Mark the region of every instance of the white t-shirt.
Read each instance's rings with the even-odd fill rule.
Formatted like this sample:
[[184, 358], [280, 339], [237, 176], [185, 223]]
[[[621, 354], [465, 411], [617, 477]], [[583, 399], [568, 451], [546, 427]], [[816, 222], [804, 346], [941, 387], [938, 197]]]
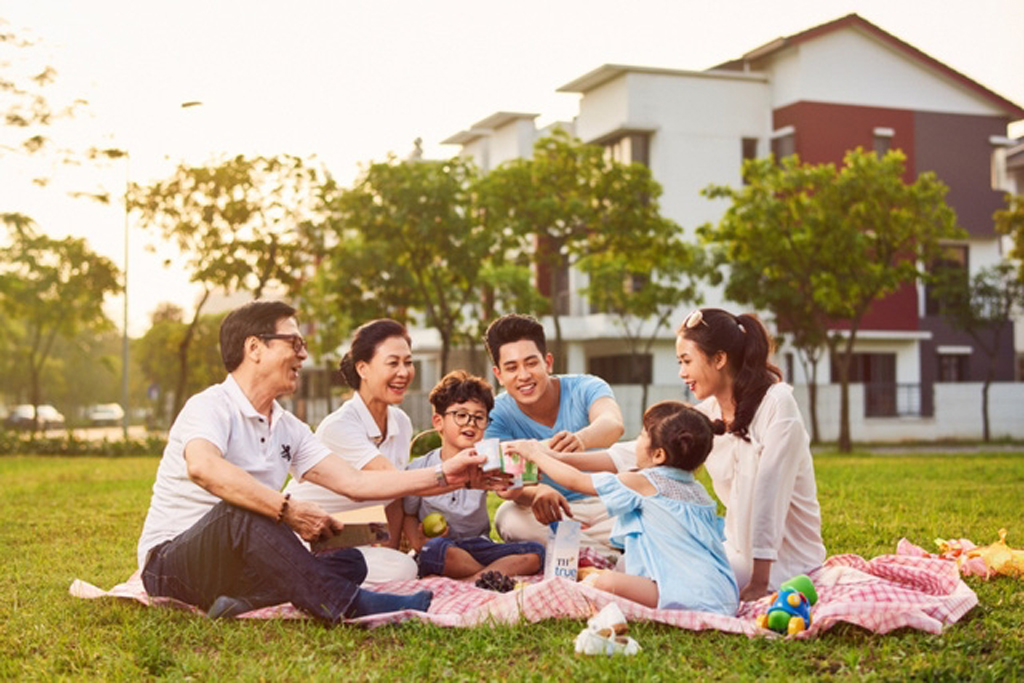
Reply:
[[188, 400], [172, 426], [158, 470], [150, 506], [138, 545], [138, 560], [140, 568], [144, 566], [150, 549], [177, 536], [189, 528], [221, 500], [189, 479], [184, 454], [186, 445], [194, 439], [205, 439], [216, 446], [226, 460], [240, 467], [266, 486], [279, 491], [289, 472], [299, 478], [331, 452], [314, 437], [308, 426], [274, 401], [270, 422], [254, 408], [230, 374], [223, 383], [212, 386]]
[[[322, 421], [316, 431], [316, 437], [332, 452], [342, 457], [355, 468], [361, 470], [375, 457], [382, 455], [394, 465], [397, 470], [404, 470], [410, 461], [410, 449], [413, 433], [412, 421], [399, 407], [389, 406], [387, 410], [387, 435], [382, 437], [381, 432], [360, 395], [356, 392], [353, 397]], [[296, 498], [315, 503], [327, 512], [334, 513], [376, 505], [387, 505], [392, 500], [355, 501], [313, 483], [293, 480], [284, 490]]]
[[[779, 382], [768, 389], [749, 426], [750, 443], [730, 434], [716, 436], [706, 466], [716, 493], [726, 506], [726, 546], [746, 558], [773, 560], [769, 586], [776, 589], [781, 582], [820, 566], [826, 555], [821, 535], [821, 518], [809, 439], [791, 385]], [[715, 398], [709, 398], [695, 407], [712, 419], [721, 419], [721, 410]]]

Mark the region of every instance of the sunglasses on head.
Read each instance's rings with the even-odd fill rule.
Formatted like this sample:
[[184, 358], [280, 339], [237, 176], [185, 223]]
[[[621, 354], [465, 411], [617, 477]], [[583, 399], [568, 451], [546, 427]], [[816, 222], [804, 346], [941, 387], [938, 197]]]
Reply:
[[705, 320], [701, 309], [695, 309], [685, 318], [683, 324], [684, 328], [689, 329], [695, 328], [701, 324], [708, 326], [708, 324]]

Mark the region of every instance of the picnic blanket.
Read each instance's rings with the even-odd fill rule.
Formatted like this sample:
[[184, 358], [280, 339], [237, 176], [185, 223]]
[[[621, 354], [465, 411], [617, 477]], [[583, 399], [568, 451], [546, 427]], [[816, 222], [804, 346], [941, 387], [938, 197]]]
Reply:
[[[895, 553], [867, 560], [852, 554], [832, 556], [811, 575], [820, 598], [814, 607], [810, 628], [790, 638], [811, 638], [845, 621], [879, 634], [906, 627], [937, 634], [964, 616], [978, 601], [975, 592], [962, 581], [955, 561], [913, 554], [914, 546], [903, 538]], [[435, 595], [428, 612], [404, 611], [345, 620], [349, 623], [374, 627], [413, 619], [448, 627], [467, 627], [557, 618], [586, 619], [611, 602], [616, 602], [629, 621], [652, 621], [695, 631], [711, 629], [749, 635], [776, 635], [756, 625], [756, 616], [768, 610], [770, 598], [742, 603], [736, 617], [685, 610], [661, 610], [649, 608], [589, 586], [559, 578], [541, 581], [538, 577], [522, 577], [522, 584], [510, 593], [497, 593], [443, 577], [432, 577], [411, 581], [391, 581], [373, 587], [378, 590], [403, 594], [429, 588]], [[150, 598], [145, 592], [138, 571], [129, 580], [107, 591], [76, 579], [69, 589], [72, 596], [83, 598], [113, 597], [133, 600], [148, 605], [166, 605], [199, 612], [196, 608], [168, 598]], [[239, 618], [308, 618], [289, 604], [254, 610]]]

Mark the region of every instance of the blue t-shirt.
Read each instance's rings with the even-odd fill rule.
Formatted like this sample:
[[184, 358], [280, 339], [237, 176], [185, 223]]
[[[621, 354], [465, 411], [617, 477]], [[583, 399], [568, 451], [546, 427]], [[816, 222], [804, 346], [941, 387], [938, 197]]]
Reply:
[[[521, 439], [545, 440], [562, 431], [577, 432], [590, 424], [589, 411], [595, 401], [604, 397], [615, 398], [611, 388], [603, 379], [592, 375], [576, 374], [551, 376], [558, 379], [560, 387], [560, 397], [557, 419], [552, 427], [538, 423], [523, 413], [511, 395], [504, 391], [496, 397], [494, 407], [490, 413], [486, 438], [497, 438], [502, 441]], [[587, 496], [564, 488], [542, 475], [541, 481], [554, 487], [569, 500], [577, 500]]]

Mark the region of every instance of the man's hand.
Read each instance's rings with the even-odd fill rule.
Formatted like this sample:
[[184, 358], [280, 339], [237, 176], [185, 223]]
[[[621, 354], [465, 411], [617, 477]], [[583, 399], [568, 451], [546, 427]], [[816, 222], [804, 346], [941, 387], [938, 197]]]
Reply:
[[332, 537], [342, 530], [343, 524], [325, 512], [314, 503], [293, 498], [288, 501], [288, 505], [283, 521], [306, 541], [311, 543]]
[[548, 445], [552, 450], [560, 452], [581, 452], [586, 450], [586, 446], [582, 438], [577, 433], [566, 431], [562, 431], [555, 434], [550, 440]]
[[473, 470], [479, 470], [479, 466], [486, 462], [486, 456], [477, 454], [475, 450], [471, 448], [462, 451], [442, 463], [442, 469], [448, 484], [464, 484], [471, 479]]
[[546, 525], [563, 518], [563, 512], [569, 517], [573, 516], [568, 502], [565, 497], [552, 487], [540, 483], [535, 491], [531, 508], [536, 520], [540, 523]]
[[483, 490], [506, 491], [513, 481], [513, 475], [497, 470], [484, 472], [478, 467], [473, 467], [469, 473], [469, 488]]

